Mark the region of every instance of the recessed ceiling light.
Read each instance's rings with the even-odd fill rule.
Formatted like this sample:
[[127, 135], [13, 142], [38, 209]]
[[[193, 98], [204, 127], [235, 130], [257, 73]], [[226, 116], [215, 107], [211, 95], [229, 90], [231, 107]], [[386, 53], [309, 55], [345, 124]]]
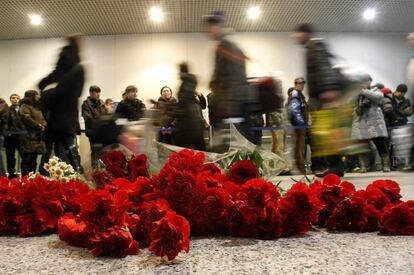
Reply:
[[159, 7], [154, 7], [149, 10], [149, 15], [151, 19], [151, 20], [158, 23], [158, 22], [162, 22], [164, 18], [164, 15], [162, 9]]
[[260, 15], [261, 12], [259, 8], [255, 6], [251, 7], [247, 10], [247, 15], [249, 19], [254, 20], [258, 19]]
[[29, 16], [31, 24], [37, 26], [42, 24], [43, 23], [43, 19], [40, 15], [36, 14], [30, 14]]
[[363, 14], [363, 18], [366, 20], [373, 20], [376, 16], [376, 11], [373, 9], [367, 9]]

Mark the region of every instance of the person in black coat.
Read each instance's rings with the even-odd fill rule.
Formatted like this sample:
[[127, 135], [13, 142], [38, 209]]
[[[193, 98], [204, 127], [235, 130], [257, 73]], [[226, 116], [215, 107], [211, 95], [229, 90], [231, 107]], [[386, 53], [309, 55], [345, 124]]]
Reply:
[[[123, 95], [123, 99], [117, 106], [115, 113], [119, 115], [121, 118], [125, 118], [131, 121], [136, 121], [142, 118], [146, 107], [144, 103], [140, 100], [137, 97], [138, 90], [135, 86], [131, 85], [126, 87], [125, 92]], [[125, 98], [124, 96], [125, 93]]]
[[23, 131], [25, 128], [20, 118], [19, 111], [20, 105], [20, 96], [17, 94], [11, 94], [10, 99], [11, 104], [9, 107], [8, 120], [7, 125], [8, 123], [8, 131], [13, 133], [5, 137], [5, 142], [4, 146], [6, 150], [7, 165], [7, 169], [10, 179], [17, 177], [15, 169], [16, 164], [16, 160], [15, 155], [17, 150], [20, 155], [20, 134], [12, 134], [15, 132]]
[[173, 115], [172, 107], [176, 105], [177, 101], [172, 95], [172, 91], [170, 87], [165, 86], [161, 88], [160, 94], [161, 94], [156, 103], [156, 107], [160, 112], [160, 126], [161, 128], [158, 135], [158, 141], [169, 144], [173, 144], [173, 140], [172, 133], [169, 129], [173, 128], [173, 124], [175, 119]]
[[[293, 36], [295, 42], [306, 49], [306, 66], [308, 89], [309, 96], [308, 105], [311, 111], [317, 111], [330, 108], [336, 106], [341, 95], [341, 82], [337, 71], [332, 68], [331, 58], [334, 56], [328, 50], [322, 39], [313, 38], [314, 33], [313, 28], [310, 24], [300, 24], [295, 29]], [[324, 157], [317, 157], [313, 154], [312, 159], [312, 171], [318, 176], [323, 176], [332, 173], [342, 177], [344, 174], [344, 165], [340, 155], [331, 155]], [[312, 153], [315, 154], [317, 146], [313, 145]]]
[[[80, 51], [80, 35], [71, 35], [66, 38], [68, 43], [61, 51], [55, 70], [39, 82], [39, 87], [42, 91], [42, 102], [47, 111], [48, 131], [46, 135], [49, 142], [55, 144], [55, 152], [58, 157], [64, 160], [68, 160], [76, 171], [82, 172], [80, 158], [75, 140], [76, 134], [80, 134], [79, 115], [79, 98], [82, 92], [85, 80], [84, 75], [84, 69], [80, 62], [79, 49]], [[48, 85], [53, 83], [57, 83], [56, 88], [43, 91]], [[49, 156], [45, 154], [42, 159], [42, 163], [46, 162]]]
[[96, 131], [99, 125], [100, 119], [104, 116], [108, 114], [104, 102], [100, 98], [101, 88], [95, 85], [91, 85], [89, 89], [90, 94], [86, 100], [82, 103], [81, 109], [81, 113], [85, 123], [85, 131], [90, 143], [91, 151], [91, 163], [93, 168], [95, 168], [97, 164], [98, 160], [100, 156], [100, 152], [104, 146], [100, 141]]
[[178, 93], [178, 99], [176, 118], [176, 130], [174, 134], [175, 142], [177, 146], [205, 151], [205, 147], [203, 131], [204, 131], [204, 120], [201, 115], [199, 103], [196, 101], [195, 92], [197, 81], [195, 75], [189, 73], [189, 69], [187, 63], [180, 63], [179, 67], [181, 83]]

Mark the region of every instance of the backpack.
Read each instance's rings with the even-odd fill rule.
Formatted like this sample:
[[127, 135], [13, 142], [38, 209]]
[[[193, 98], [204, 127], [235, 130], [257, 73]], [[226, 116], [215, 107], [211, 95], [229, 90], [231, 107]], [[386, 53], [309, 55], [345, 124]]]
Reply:
[[263, 77], [259, 78], [254, 78], [248, 79], [252, 89], [257, 93], [257, 102], [253, 103], [255, 108], [252, 111], [255, 113], [269, 113], [274, 112], [283, 107], [283, 103], [284, 99], [283, 98], [281, 81], [277, 79], [270, 77]]

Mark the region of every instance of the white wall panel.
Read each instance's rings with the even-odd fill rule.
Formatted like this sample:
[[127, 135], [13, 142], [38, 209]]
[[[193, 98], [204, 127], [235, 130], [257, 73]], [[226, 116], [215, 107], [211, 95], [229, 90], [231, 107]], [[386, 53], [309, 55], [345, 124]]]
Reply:
[[[85, 38], [82, 56], [88, 73], [83, 97], [87, 97], [89, 85], [94, 84], [101, 86], [103, 99], [109, 97], [119, 100], [123, 89], [128, 85], [136, 85], [139, 89], [139, 97], [145, 100], [158, 97], [160, 88], [165, 85], [169, 85], [176, 92], [179, 83], [177, 69], [177, 64], [182, 61], [188, 61], [193, 71], [199, 78], [199, 89], [206, 93], [213, 69], [214, 45], [202, 32], [192, 34], [152, 34], [105, 36], [93, 36]], [[374, 82], [381, 82], [392, 88], [404, 81], [405, 67], [411, 52], [405, 42], [405, 34], [399, 33], [324, 33], [331, 50], [338, 57], [338, 63], [348, 62], [362, 65], [367, 68], [374, 78]], [[8, 98], [9, 93], [17, 91], [21, 94], [28, 89], [35, 88], [38, 81], [45, 75], [52, 70], [63, 42], [59, 39], [34, 39], [28, 40], [0, 41], [0, 96]], [[254, 76], [272, 73], [282, 78], [285, 90], [291, 86], [295, 77], [304, 76], [303, 49], [293, 43], [289, 33], [236, 33], [228, 37], [237, 43], [253, 61], [248, 63], [248, 75]]]

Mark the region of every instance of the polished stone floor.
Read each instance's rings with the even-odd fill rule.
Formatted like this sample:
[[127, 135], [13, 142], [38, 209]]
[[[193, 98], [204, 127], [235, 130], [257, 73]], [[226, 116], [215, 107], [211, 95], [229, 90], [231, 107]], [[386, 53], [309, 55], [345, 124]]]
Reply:
[[[153, 256], [145, 249], [137, 256], [129, 256], [123, 259], [103, 258], [94, 258], [87, 250], [69, 246], [57, 239], [56, 235], [52, 235], [25, 239], [16, 237], [0, 237], [0, 274], [189, 274], [376, 274], [414, 274], [414, 236], [384, 236], [377, 233], [329, 233], [323, 230], [310, 232], [308, 235], [269, 241], [225, 237], [191, 238], [191, 249], [189, 254], [180, 254], [173, 263], [164, 262]], [[414, 189], [413, 174], [392, 173], [385, 175], [381, 173], [372, 173], [364, 175], [348, 174], [345, 179], [354, 183], [358, 188], [362, 188], [377, 178], [387, 178], [395, 180], [400, 183], [404, 200], [414, 199]], [[282, 186], [287, 187], [293, 183], [292, 177], [279, 177], [282, 182]]]

